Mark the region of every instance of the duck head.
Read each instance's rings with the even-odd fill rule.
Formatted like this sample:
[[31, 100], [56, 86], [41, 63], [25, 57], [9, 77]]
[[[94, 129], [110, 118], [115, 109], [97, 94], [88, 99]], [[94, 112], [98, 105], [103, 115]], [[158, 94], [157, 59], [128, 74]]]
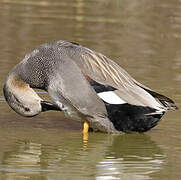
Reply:
[[29, 84], [26, 83], [21, 79], [12, 73], [8, 77], [5, 84], [4, 83], [3, 91], [5, 98], [10, 107], [17, 113], [23, 116], [28, 117], [32, 117], [37, 115], [43, 112], [50, 110], [56, 110], [61, 111], [61, 110], [57, 105], [53, 104], [50, 102], [42, 100], [35, 92], [32, 88], [30, 88]]

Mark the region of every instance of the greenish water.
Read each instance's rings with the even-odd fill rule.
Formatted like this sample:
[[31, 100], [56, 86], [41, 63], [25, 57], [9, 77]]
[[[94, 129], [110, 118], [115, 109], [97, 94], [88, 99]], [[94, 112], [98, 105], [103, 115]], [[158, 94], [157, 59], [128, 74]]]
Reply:
[[[81, 0], [71, 0], [67, 1], [51, 0], [0, 0], [0, 86], [1, 90], [8, 72], [28, 53], [43, 43], [60, 39], [74, 41], [100, 52], [114, 60], [130, 73], [137, 80], [157, 91], [173, 99], [181, 109], [181, 11], [181, 2], [177, 0], [152, 0], [148, 1], [144, 0], [95, 0], [91, 1]], [[152, 130], [144, 134], [133, 134], [111, 135], [99, 133], [90, 133], [87, 142], [83, 140], [81, 132], [82, 125], [65, 117], [63, 113], [53, 112], [44, 113], [36, 117], [28, 119], [21, 117], [11, 110], [5, 102], [1, 91], [0, 96], [0, 180], [67, 180], [71, 179], [76, 180], [118, 180], [144, 180], [151, 179], [178, 180], [181, 176], [181, 131], [180, 110], [167, 113], [159, 125]], [[40, 91], [40, 95], [46, 99], [49, 95]]]

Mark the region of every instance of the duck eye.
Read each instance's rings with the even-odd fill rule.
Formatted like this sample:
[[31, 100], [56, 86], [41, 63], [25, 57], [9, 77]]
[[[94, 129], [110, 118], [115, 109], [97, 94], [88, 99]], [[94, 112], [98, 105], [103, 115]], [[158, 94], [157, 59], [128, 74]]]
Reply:
[[30, 109], [26, 107], [24, 108], [26, 112], [27, 110], [27, 112], [31, 110]]

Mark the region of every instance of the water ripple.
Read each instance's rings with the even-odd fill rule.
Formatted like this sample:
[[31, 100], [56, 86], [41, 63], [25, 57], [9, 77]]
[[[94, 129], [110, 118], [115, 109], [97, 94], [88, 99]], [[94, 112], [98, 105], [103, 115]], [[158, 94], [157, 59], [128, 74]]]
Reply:
[[50, 169], [22, 169], [8, 168], [0, 168], [0, 171], [11, 172], [56, 172], [56, 170]]

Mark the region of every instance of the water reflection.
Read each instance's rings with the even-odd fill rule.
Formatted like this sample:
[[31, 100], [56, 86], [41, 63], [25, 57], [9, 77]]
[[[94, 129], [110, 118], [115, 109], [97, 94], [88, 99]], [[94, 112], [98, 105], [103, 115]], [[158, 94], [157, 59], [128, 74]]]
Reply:
[[112, 144], [108, 149], [106, 153], [105, 159], [98, 163], [98, 165], [100, 174], [102, 174], [101, 177], [103, 177], [107, 175], [114, 175], [115, 179], [119, 177], [127, 179], [150, 179], [150, 175], [155, 172], [160, 170], [164, 161], [165, 157], [161, 149], [151, 140], [149, 136], [145, 135], [136, 134], [129, 135], [119, 136], [115, 137]]
[[[93, 176], [96, 179], [117, 179], [121, 178], [128, 179], [149, 179], [153, 173], [158, 171], [161, 169], [164, 162], [165, 156], [161, 149], [152, 141], [148, 135], [133, 134], [123, 135], [107, 135], [95, 133], [90, 134], [89, 140], [87, 145], [87, 149], [85, 150], [80, 134], [72, 134], [72, 136], [61, 138], [61, 132], [54, 133], [48, 132], [47, 137], [49, 139], [54, 139], [54, 142], [48, 142], [44, 141], [46, 138], [44, 133], [40, 131], [39, 135], [42, 137], [42, 141], [47, 143], [40, 143], [37, 137], [32, 136], [32, 138], [24, 137], [25, 140], [20, 139], [17, 139], [10, 144], [8, 142], [8, 150], [2, 151], [2, 163], [0, 169], [1, 174], [3, 175], [4, 179], [13, 179], [13, 177], [20, 177], [25, 179], [31, 177], [37, 176], [44, 179], [58, 179], [72, 179], [73, 175], [75, 179], [81, 178], [92, 179]], [[57, 139], [57, 133], [59, 133], [61, 139]], [[41, 172], [45, 173], [43, 176]]]

